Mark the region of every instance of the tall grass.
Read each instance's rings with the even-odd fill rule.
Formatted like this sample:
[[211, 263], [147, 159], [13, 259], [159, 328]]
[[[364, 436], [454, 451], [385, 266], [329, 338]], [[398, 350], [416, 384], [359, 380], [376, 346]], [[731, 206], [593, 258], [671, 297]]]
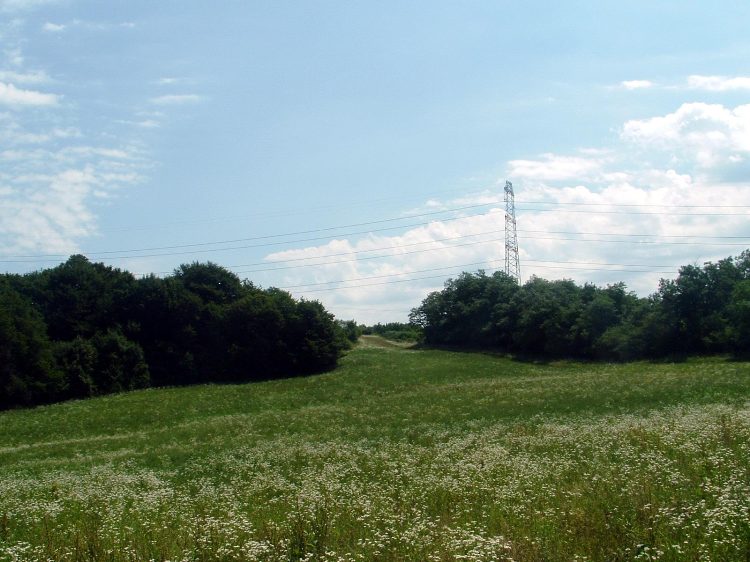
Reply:
[[750, 364], [703, 358], [679, 364], [522, 363], [488, 355], [373, 347], [352, 350], [337, 371], [321, 376], [256, 384], [150, 390], [0, 414], [0, 560], [360, 561], [431, 560], [744, 560], [750, 552]]

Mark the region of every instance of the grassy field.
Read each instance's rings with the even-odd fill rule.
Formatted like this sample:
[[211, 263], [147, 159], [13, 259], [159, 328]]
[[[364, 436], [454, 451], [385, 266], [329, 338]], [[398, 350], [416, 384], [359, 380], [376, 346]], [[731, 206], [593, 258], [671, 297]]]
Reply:
[[337, 371], [319, 376], [254, 384], [149, 390], [22, 411], [0, 412], [0, 560], [346, 561], [737, 560], [750, 560], [750, 364], [714, 358], [675, 364], [524, 363], [489, 355], [410, 349], [369, 337], [346, 357]]

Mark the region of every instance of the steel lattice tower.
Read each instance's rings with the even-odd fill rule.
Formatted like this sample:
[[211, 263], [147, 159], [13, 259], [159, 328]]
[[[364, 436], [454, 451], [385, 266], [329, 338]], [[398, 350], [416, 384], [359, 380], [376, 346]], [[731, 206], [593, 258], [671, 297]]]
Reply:
[[514, 200], [514, 195], [512, 183], [506, 180], [504, 191], [505, 196], [505, 273], [510, 276], [516, 279], [517, 283], [521, 283], [520, 272], [520, 266], [518, 244]]

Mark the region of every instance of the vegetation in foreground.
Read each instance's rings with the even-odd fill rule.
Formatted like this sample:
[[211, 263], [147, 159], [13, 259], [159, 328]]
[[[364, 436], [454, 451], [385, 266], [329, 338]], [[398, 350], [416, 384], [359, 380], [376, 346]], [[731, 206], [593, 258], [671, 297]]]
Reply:
[[344, 561], [639, 560], [744, 560], [750, 550], [750, 364], [713, 358], [679, 363], [609, 365], [566, 362], [545, 364], [523, 363], [488, 355], [375, 346], [382, 340], [371, 337], [342, 360], [339, 370], [320, 376], [241, 385], [201, 386], [141, 391], [0, 414], [0, 560]]

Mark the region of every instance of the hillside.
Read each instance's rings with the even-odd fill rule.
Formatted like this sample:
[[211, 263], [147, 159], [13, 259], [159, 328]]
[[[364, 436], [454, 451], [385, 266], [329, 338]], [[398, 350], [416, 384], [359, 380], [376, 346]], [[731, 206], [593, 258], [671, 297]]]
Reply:
[[393, 560], [738, 559], [750, 550], [750, 364], [713, 358], [678, 363], [523, 363], [492, 355], [413, 350], [371, 338], [344, 357], [338, 369], [325, 375], [250, 384], [151, 389], [0, 414], [0, 560]]

